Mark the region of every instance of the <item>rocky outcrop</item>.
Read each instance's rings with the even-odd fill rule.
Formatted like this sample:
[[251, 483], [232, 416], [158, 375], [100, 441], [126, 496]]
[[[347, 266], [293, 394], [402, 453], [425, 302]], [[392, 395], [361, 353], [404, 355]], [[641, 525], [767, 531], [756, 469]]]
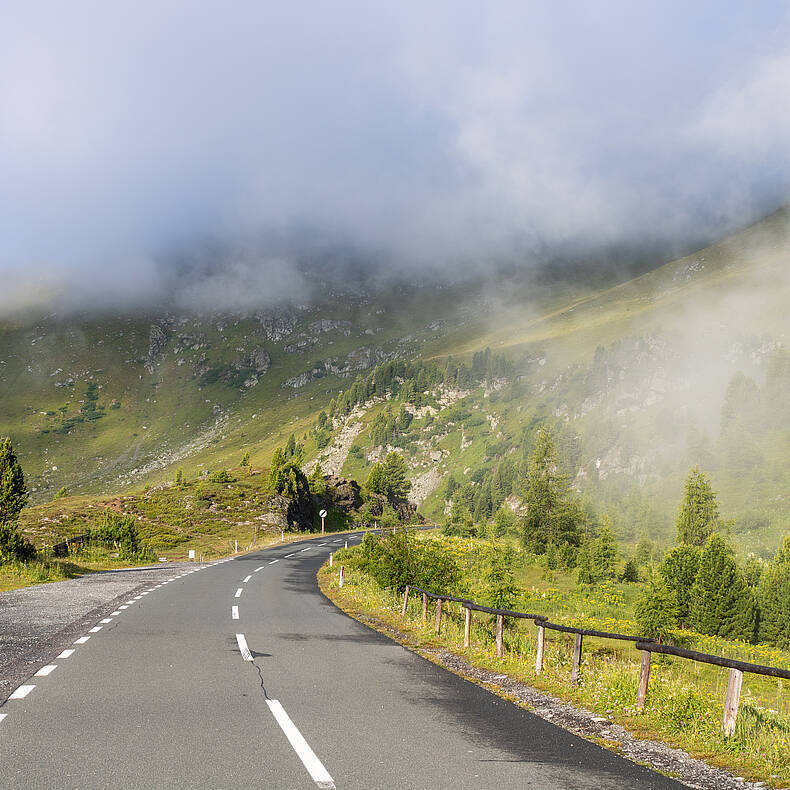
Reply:
[[362, 499], [359, 485], [355, 480], [343, 478], [335, 475], [329, 475], [324, 478], [327, 486], [327, 501], [333, 506], [347, 511], [358, 510], [362, 505]]
[[153, 374], [155, 365], [162, 356], [168, 341], [167, 326], [160, 324], [152, 324], [149, 330], [149, 348], [145, 364], [145, 368], [148, 373]]
[[256, 314], [262, 328], [263, 332], [267, 339], [274, 342], [278, 342], [282, 340], [287, 336], [293, 333], [296, 327], [298, 319], [294, 314], [286, 310], [262, 313]]
[[302, 531], [311, 529], [313, 525], [313, 503], [310, 497], [306, 497], [299, 499], [293, 499], [280, 495], [276, 495], [269, 500], [267, 510], [261, 515], [260, 520], [266, 524], [284, 530], [297, 530]]

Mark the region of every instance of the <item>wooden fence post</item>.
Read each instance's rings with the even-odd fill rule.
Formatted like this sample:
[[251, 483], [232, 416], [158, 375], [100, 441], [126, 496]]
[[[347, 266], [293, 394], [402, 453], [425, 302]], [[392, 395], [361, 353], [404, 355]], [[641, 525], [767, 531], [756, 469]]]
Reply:
[[472, 616], [471, 609], [467, 607], [465, 611], [464, 644], [466, 648], [470, 647], [471, 641], [471, 628]]
[[442, 605], [443, 603], [440, 597], [437, 601], [436, 613], [435, 624], [435, 633], [439, 635], [441, 627], [442, 611]]
[[651, 662], [651, 655], [649, 651], [642, 650], [641, 653], [641, 663], [640, 672], [636, 702], [636, 709], [641, 711], [644, 707], [648, 687]]
[[726, 736], [730, 736], [734, 734], [736, 726], [740, 697], [743, 678], [743, 672], [732, 667], [729, 672], [729, 677], [727, 690], [725, 700], [722, 724], [722, 730]]
[[401, 613], [401, 619], [405, 619], [408, 601], [410, 589], [410, 585], [406, 585], [404, 595], [402, 608]]
[[428, 597], [426, 593], [423, 593], [422, 610], [422, 624], [426, 626], [427, 620], [427, 615]]
[[536, 669], [535, 667], [536, 674], [541, 674], [543, 666], [545, 637], [545, 629], [543, 625], [538, 625], [538, 638], [536, 658]]
[[574, 643], [573, 660], [571, 682], [572, 687], [574, 687], [578, 684], [580, 673], [580, 669], [582, 653], [582, 646], [583, 638], [582, 634], [576, 633], [574, 636]]
[[339, 587], [342, 588], [343, 587], [344, 579], [344, 567], [342, 564], [340, 567], [339, 583]]
[[496, 657], [500, 659], [503, 655], [503, 630], [504, 618], [502, 614], [498, 614], [496, 624]]

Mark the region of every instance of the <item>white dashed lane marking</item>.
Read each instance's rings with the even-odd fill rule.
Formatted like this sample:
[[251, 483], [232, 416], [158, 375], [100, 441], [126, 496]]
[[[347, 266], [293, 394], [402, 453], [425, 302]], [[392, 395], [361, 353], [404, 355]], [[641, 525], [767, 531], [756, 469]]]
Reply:
[[278, 700], [266, 699], [267, 704], [277, 722], [283, 731], [292, 747], [314, 781], [321, 790], [334, 790], [336, 786], [331, 776], [304, 738]]
[[90, 629], [89, 628], [89, 633], [96, 633], [102, 630], [103, 627], [101, 626], [96, 626]]
[[105, 624], [109, 624], [113, 619], [112, 617], [108, 617], [101, 620], [100, 619], [100, 623]]
[[244, 634], [236, 634], [237, 643], [243, 660], [252, 662], [253, 660], [251, 653], [246, 641]]
[[239, 619], [239, 606], [235, 605], [231, 607], [231, 609], [232, 619], [237, 620]]
[[0, 721], [1, 723], [3, 719], [7, 717], [8, 714], [3, 713], [1, 714], [0, 715]]
[[251, 574], [244, 578], [242, 583], [246, 583], [249, 582], [252, 576], [251, 577]]
[[8, 699], [13, 700], [24, 699], [35, 687], [35, 685], [21, 685], [10, 695]]
[[260, 566], [254, 570], [254, 573], [256, 573], [260, 571], [264, 568], [264, 566]]
[[294, 556], [296, 552], [286, 555], [285, 554], [285, 558], [290, 558]]
[[273, 560], [268, 564], [273, 564], [279, 561], [279, 559], [275, 559]]
[[238, 588], [236, 591], [235, 596], [233, 597], [237, 598], [241, 597], [241, 596], [243, 592], [243, 588]]
[[69, 657], [76, 651], [73, 649], [66, 649], [61, 652], [57, 657], [58, 659], [65, 658], [64, 659]]
[[34, 676], [37, 677], [43, 677], [47, 676], [53, 672], [57, 667], [57, 665], [46, 665], [37, 671]]
[[75, 640], [74, 644], [85, 644], [90, 638], [90, 636], [84, 636]]

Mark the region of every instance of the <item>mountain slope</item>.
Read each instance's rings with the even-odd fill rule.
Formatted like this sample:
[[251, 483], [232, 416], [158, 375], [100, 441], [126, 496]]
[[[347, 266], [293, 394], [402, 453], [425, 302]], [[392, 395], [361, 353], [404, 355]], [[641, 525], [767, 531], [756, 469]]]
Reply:
[[[508, 478], [529, 448], [536, 426], [548, 423], [557, 435], [565, 468], [595, 513], [610, 512], [622, 537], [635, 540], [643, 531], [661, 540], [670, 538], [683, 476], [694, 463], [709, 471], [742, 546], [770, 554], [790, 512], [783, 496], [790, 479], [783, 461], [790, 449], [787, 360], [788, 212], [784, 210], [724, 241], [630, 281], [597, 291], [571, 282], [560, 287], [517, 272], [494, 283], [339, 288], [328, 283], [315, 290], [326, 295], [314, 302], [244, 315], [180, 315], [51, 317], [0, 325], [0, 432], [12, 435], [38, 501], [49, 499], [62, 485], [76, 493], [108, 493], [168, 479], [179, 466], [189, 475], [236, 464], [246, 449], [257, 465], [266, 465], [273, 449], [292, 433], [305, 442], [308, 460], [322, 452], [324, 466], [363, 478], [389, 443], [402, 448], [411, 464], [416, 499], [435, 517], [444, 511], [449, 476], [479, 512], [479, 494], [497, 476], [495, 502], [516, 489]], [[379, 391], [371, 398], [360, 398], [318, 434], [315, 429], [318, 412], [377, 365], [390, 360], [419, 360], [441, 372], [421, 392]], [[511, 362], [507, 377], [474, 370], [472, 355], [488, 347]], [[409, 428], [381, 442], [389, 408], [398, 413], [405, 400], [411, 416]], [[467, 371], [447, 377], [449, 355]]]

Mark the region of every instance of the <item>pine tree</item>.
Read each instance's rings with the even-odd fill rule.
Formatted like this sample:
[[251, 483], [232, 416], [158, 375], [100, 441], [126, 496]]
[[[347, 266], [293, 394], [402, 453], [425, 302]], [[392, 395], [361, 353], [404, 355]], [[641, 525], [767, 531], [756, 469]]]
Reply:
[[698, 467], [694, 467], [690, 472], [684, 484], [684, 498], [676, 520], [677, 538], [677, 543], [695, 546], [703, 546], [708, 538], [717, 528], [720, 521], [719, 506], [718, 501], [708, 478]]
[[528, 471], [523, 490], [523, 499], [528, 511], [522, 522], [522, 539], [525, 546], [537, 554], [544, 553], [549, 543], [561, 546], [566, 543], [577, 545], [581, 542], [584, 514], [573, 494], [565, 476], [559, 472], [555, 445], [550, 432], [542, 428], [537, 434], [535, 447], [528, 461]]
[[697, 631], [726, 638], [737, 638], [753, 641], [756, 622], [756, 613], [752, 596], [736, 564], [732, 550], [718, 534], [714, 533], [708, 538], [700, 557], [700, 565], [691, 593], [691, 621]]
[[366, 486], [370, 491], [384, 496], [391, 501], [404, 498], [410, 489], [411, 484], [407, 477], [407, 466], [405, 461], [399, 453], [392, 451], [387, 456], [384, 462], [374, 464], [367, 479]]
[[665, 555], [658, 568], [659, 572], [675, 600], [675, 607], [678, 619], [681, 625], [687, 626], [690, 622], [691, 614], [690, 608], [691, 604], [690, 591], [696, 579], [700, 563], [701, 550], [694, 546], [683, 545], [674, 548]]

